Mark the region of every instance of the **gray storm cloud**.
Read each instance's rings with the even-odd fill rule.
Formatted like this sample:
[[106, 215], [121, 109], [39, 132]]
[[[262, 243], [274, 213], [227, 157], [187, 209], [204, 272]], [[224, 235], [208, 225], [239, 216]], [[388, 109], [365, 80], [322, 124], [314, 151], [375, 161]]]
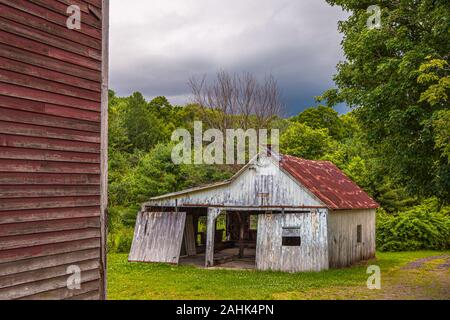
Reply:
[[189, 102], [188, 78], [206, 74], [210, 78], [219, 70], [234, 72], [250, 72], [262, 77], [270, 72], [277, 78], [290, 114], [294, 114], [314, 104], [314, 97], [333, 86], [332, 78], [337, 63], [343, 58], [340, 46], [341, 37], [337, 31], [337, 23], [347, 15], [338, 8], [330, 6], [323, 0], [132, 0], [111, 0], [111, 87], [120, 95], [128, 95], [135, 91], [141, 91], [148, 99], [165, 94], [175, 105]]

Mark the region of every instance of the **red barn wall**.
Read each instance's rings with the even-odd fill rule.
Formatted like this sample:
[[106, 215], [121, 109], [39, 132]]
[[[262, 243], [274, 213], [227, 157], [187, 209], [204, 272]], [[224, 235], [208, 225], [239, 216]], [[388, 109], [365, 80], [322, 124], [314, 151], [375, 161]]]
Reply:
[[[102, 0], [0, 0], [0, 299], [104, 299], [105, 277], [105, 257], [104, 253], [106, 190], [107, 81], [107, 18], [108, 1]], [[81, 30], [70, 30], [67, 26], [67, 7], [71, 4], [78, 5], [82, 11]], [[81, 270], [81, 287], [78, 291], [67, 288], [68, 266], [77, 265]]]

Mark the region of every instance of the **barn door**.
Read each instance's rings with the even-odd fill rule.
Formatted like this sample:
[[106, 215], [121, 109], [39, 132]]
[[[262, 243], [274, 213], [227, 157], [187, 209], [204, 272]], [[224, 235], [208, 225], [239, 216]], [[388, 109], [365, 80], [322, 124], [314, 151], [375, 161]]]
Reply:
[[185, 225], [186, 217], [186, 212], [140, 212], [137, 218], [134, 237], [129, 257], [129, 261], [138, 262], [157, 262], [177, 264], [179, 260]]

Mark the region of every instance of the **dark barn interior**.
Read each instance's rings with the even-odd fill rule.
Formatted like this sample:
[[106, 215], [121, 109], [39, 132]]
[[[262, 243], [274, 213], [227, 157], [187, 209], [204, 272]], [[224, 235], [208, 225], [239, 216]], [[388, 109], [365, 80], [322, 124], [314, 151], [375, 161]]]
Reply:
[[[224, 268], [255, 269], [256, 250], [258, 211], [227, 211], [222, 212], [215, 222], [214, 245], [214, 266]], [[208, 208], [204, 207], [182, 207], [177, 210], [181, 212], [186, 212], [186, 223], [181, 247], [179, 264], [200, 266], [198, 267], [204, 267], [205, 263], [205, 258], [207, 230], [207, 214]], [[173, 211], [173, 208], [165, 208], [169, 211]], [[160, 207], [157, 211], [161, 211]]]

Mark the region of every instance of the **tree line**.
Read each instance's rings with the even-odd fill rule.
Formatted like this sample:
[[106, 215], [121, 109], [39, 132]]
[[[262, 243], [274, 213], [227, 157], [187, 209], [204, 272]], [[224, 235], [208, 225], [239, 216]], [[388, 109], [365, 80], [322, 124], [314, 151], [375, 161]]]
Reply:
[[[270, 75], [260, 82], [251, 74], [229, 74], [223, 71], [210, 83], [206, 78], [190, 80], [193, 102], [184, 106], [172, 106], [164, 96], [147, 101], [138, 91], [128, 97], [118, 97], [110, 91], [109, 165], [110, 173], [110, 247], [114, 250], [127, 250], [138, 206], [150, 197], [228, 178], [239, 168], [234, 166], [195, 165], [174, 165], [171, 160], [171, 134], [177, 127], [192, 130], [194, 121], [203, 121], [204, 129], [249, 128], [280, 129], [280, 152], [314, 160], [328, 160], [334, 163], [367, 192], [382, 206], [378, 214], [377, 237], [378, 248], [385, 250], [441, 249], [450, 247], [450, 111], [449, 106], [450, 78], [448, 22], [450, 18], [450, 2], [437, 0], [401, 1], [378, 1], [381, 11], [381, 28], [367, 29], [367, 7], [373, 2], [348, 0], [327, 0], [328, 4], [340, 6], [350, 13], [349, 19], [339, 23], [339, 30], [344, 36], [342, 44], [345, 60], [338, 65], [334, 79], [336, 86], [317, 98], [318, 104], [290, 118], [284, 117], [284, 108], [276, 80]], [[339, 103], [346, 103], [353, 111], [341, 116], [332, 108]]]

